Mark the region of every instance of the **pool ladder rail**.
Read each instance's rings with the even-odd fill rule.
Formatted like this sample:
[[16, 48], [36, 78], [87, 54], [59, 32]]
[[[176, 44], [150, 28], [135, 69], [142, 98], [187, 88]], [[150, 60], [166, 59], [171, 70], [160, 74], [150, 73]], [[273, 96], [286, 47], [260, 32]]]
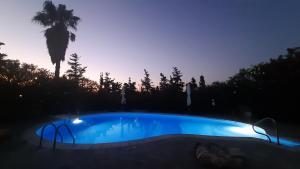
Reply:
[[42, 143], [44, 136], [44, 131], [47, 126], [51, 126], [55, 129], [55, 133], [53, 143], [53, 150], [55, 150], [56, 149], [57, 135], [59, 136], [62, 143], [63, 143], [63, 137], [60, 132], [60, 128], [65, 127], [68, 132], [72, 138], [72, 144], [75, 144], [75, 138], [71, 130], [67, 124], [65, 123], [62, 124], [58, 126], [53, 123], [49, 123], [47, 124], [46, 124], [42, 127], [40, 139], [39, 145], [40, 149], [42, 147]]
[[255, 125], [256, 126], [261, 123], [267, 121], [271, 121], [275, 127], [276, 128], [276, 132], [277, 144], [280, 145], [280, 141], [278, 131], [278, 126], [276, 120], [272, 118], [268, 117], [264, 118], [254, 123], [252, 126], [253, 131], [258, 134], [266, 136], [270, 144], [271, 142], [272, 144], [272, 141], [269, 135], [258, 131], [255, 129]]

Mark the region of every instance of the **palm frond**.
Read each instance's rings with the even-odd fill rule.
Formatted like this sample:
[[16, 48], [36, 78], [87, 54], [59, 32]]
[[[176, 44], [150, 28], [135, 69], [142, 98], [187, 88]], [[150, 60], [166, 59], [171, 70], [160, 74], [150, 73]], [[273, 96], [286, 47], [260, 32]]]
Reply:
[[76, 35], [74, 33], [70, 32], [70, 39], [73, 43], [75, 41], [76, 37]]
[[32, 22], [33, 21], [45, 27], [50, 26], [54, 23], [53, 22], [49, 17], [49, 15], [43, 12], [37, 12], [36, 15], [32, 18]]
[[77, 25], [80, 20], [80, 18], [76, 16], [73, 15], [73, 10], [67, 10], [65, 6], [60, 4], [57, 9], [58, 21], [58, 22], [63, 23], [68, 27], [70, 27], [75, 30], [77, 30]]
[[0, 60], [1, 60], [7, 56], [6, 54], [0, 53]]
[[56, 15], [56, 21], [61, 23], [65, 24], [66, 18], [67, 17], [66, 14], [66, 6], [62, 4], [59, 4], [57, 8]]
[[76, 32], [78, 23], [81, 19], [79, 17], [75, 16], [74, 17], [72, 13], [72, 17], [68, 20], [68, 26], [69, 26], [75, 30]]
[[48, 16], [50, 21], [51, 20], [53, 22], [55, 21], [56, 17], [56, 6], [51, 2], [53, 1], [45, 1], [43, 6], [43, 10]]

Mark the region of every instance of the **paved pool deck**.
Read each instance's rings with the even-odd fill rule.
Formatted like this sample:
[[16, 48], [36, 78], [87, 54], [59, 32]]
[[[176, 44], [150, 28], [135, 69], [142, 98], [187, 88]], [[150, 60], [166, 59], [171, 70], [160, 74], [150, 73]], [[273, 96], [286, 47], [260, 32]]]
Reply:
[[300, 169], [300, 150], [292, 149], [267, 143], [256, 139], [243, 139], [197, 136], [168, 136], [151, 139], [147, 141], [118, 146], [105, 146], [96, 148], [84, 149], [58, 149], [54, 151], [49, 147], [39, 148], [31, 142], [21, 137], [24, 132], [16, 133], [12, 137], [0, 142], [0, 168], [3, 169], [88, 169], [167, 169], [205, 169], [205, 167], [201, 166], [194, 156], [195, 143], [215, 143], [221, 146], [240, 149], [245, 156], [246, 162], [243, 168], [248, 169]]

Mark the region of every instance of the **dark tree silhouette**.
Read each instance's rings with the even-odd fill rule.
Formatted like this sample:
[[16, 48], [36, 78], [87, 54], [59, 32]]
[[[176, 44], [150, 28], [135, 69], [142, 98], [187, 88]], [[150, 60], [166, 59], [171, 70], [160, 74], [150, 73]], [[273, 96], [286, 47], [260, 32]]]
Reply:
[[177, 93], [179, 93], [183, 91], [184, 83], [183, 81], [182, 83], [182, 78], [181, 80], [182, 75], [181, 71], [176, 67], [173, 67], [172, 77], [171, 75], [170, 80], [170, 86], [172, 89], [173, 90]]
[[104, 83], [103, 72], [100, 73], [99, 83], [100, 87], [99, 85], [99, 91], [102, 91], [104, 87]]
[[112, 79], [108, 76], [110, 76], [110, 73], [106, 72], [105, 73], [105, 78], [103, 74], [104, 73], [100, 73], [100, 90], [101, 90], [100, 92], [110, 93], [112, 91], [112, 87], [113, 79]]
[[202, 88], [206, 87], [206, 85], [205, 80], [203, 75], [200, 76], [199, 87]]
[[108, 76], [110, 76], [110, 73], [106, 72], [105, 71], [104, 84], [104, 90], [105, 92], [110, 93], [112, 90], [112, 85], [111, 84], [113, 83], [113, 79], [112, 79]]
[[110, 77], [110, 73], [106, 72], [105, 71], [105, 76], [103, 76], [103, 73], [100, 73], [100, 78], [99, 82], [100, 86], [99, 89], [100, 87], [99, 91], [102, 92], [106, 93], [110, 93], [115, 92], [113, 93], [118, 93], [120, 92], [122, 87], [122, 83], [118, 82], [115, 82], [115, 79], [113, 79]]
[[[4, 59], [7, 55], [3, 53], [0, 53], [0, 65], [4, 60]], [[1, 46], [6, 44], [3, 44], [5, 43], [0, 42], [0, 48], [1, 50]]]
[[1, 66], [0, 79], [0, 81], [5, 82], [11, 85], [15, 85], [20, 87], [29, 86], [36, 86], [40, 85], [42, 81], [48, 80], [52, 78], [52, 74], [47, 70], [46, 69], [38, 68], [36, 65], [23, 63], [22, 64], [17, 60], [13, 60], [7, 59], [4, 65]]
[[193, 77], [192, 76], [190, 83], [191, 90], [195, 90], [197, 87], [197, 83], [195, 78]]
[[116, 93], [120, 93], [122, 88], [122, 83], [118, 82], [117, 82], [112, 81], [111, 88], [112, 92]]
[[153, 87], [152, 86], [152, 82], [150, 78], [150, 75], [146, 69], [144, 69], [144, 73], [145, 73], [144, 79], [141, 79], [141, 84], [142, 86], [141, 91], [143, 92], [150, 93]]
[[[244, 112], [251, 112], [253, 118], [256, 119], [267, 116], [273, 117], [282, 121], [297, 123], [299, 111], [299, 104], [297, 98], [300, 92], [300, 56], [298, 53], [300, 48], [290, 48], [287, 55], [281, 55], [277, 58], [242, 69], [228, 80], [225, 82], [215, 82], [209, 85], [205, 85], [205, 81], [203, 75], [200, 79], [197, 90], [191, 94], [193, 102], [190, 113], [200, 114], [201, 112], [230, 114], [236, 117], [243, 117]], [[0, 79], [1, 107], [4, 113], [0, 113], [0, 120], [7, 121], [8, 117], [12, 120], [16, 120], [18, 115], [20, 120], [26, 120], [22, 117], [33, 117], [40, 113], [40, 115], [44, 115], [50, 112], [69, 112], [76, 108], [83, 111], [118, 110], [120, 105], [120, 95], [121, 83], [117, 82], [109, 76], [109, 73], [101, 73], [99, 82], [102, 89], [98, 94], [99, 86], [96, 82], [83, 77], [81, 81], [81, 85], [77, 87], [72, 79], [65, 76], [53, 81], [54, 74], [45, 69], [38, 68], [36, 65], [21, 63], [17, 60], [6, 59], [4, 55], [2, 58], [6, 63], [1, 65]], [[136, 83], [129, 78], [128, 82], [123, 84], [126, 90], [127, 105], [126, 109], [131, 110], [136, 109], [176, 111], [184, 111], [186, 108], [186, 95], [183, 91], [182, 73], [177, 68], [173, 68], [172, 74], [168, 80], [165, 75], [161, 73], [160, 76], [159, 90], [152, 88], [149, 93], [142, 93], [136, 90]], [[190, 82], [192, 88], [198, 86], [196, 81], [193, 77]], [[78, 60], [74, 67], [79, 67]]]
[[169, 82], [165, 75], [162, 73], [160, 73], [160, 78], [161, 76], [159, 84], [159, 89], [162, 91], [166, 91], [169, 87]]
[[20, 76], [20, 64], [19, 60], [6, 60], [4, 65], [0, 67], [2, 67], [2, 69], [1, 76], [3, 80], [4, 80], [11, 84], [17, 84], [19, 80], [18, 80]]
[[130, 76], [127, 83], [124, 83], [125, 88], [126, 92], [126, 93], [133, 94], [135, 91], [136, 93], [136, 82], [132, 82]]
[[60, 66], [60, 62], [65, 60], [65, 53], [68, 46], [69, 40], [75, 41], [75, 34], [68, 30], [71, 28], [76, 31], [78, 22], [81, 21], [79, 17], [73, 15], [73, 10], [67, 10], [65, 5], [60, 4], [56, 7], [51, 1], [45, 1], [43, 5], [43, 10], [36, 13], [32, 20], [37, 23], [47, 28], [45, 31], [44, 36], [46, 37], [46, 41], [49, 54], [51, 58], [52, 64], [55, 64], [55, 78], [59, 78]]
[[81, 85], [85, 90], [86, 88], [87, 92], [95, 93], [99, 91], [99, 86], [96, 81], [91, 80], [83, 77], [81, 80]]
[[287, 56], [289, 57], [300, 56], [300, 47], [297, 47], [293, 48], [287, 48], [287, 53], [288, 51]]
[[68, 64], [70, 67], [71, 68], [66, 71], [66, 76], [67, 74], [68, 78], [74, 81], [75, 81], [76, 85], [80, 85], [81, 83], [81, 81], [83, 77], [83, 75], [86, 71], [86, 68], [88, 67], [82, 67], [80, 63], [79, 64], [79, 59], [80, 57], [75, 53], [73, 54], [71, 54], [71, 56], [68, 62]]
[[[0, 79], [4, 78], [2, 74], [3, 74], [5, 70], [4, 71], [5, 65], [5, 58], [7, 55], [3, 53], [0, 52]], [[0, 42], [0, 48], [1, 50], [1, 46], [6, 44], [3, 44], [5, 43]]]

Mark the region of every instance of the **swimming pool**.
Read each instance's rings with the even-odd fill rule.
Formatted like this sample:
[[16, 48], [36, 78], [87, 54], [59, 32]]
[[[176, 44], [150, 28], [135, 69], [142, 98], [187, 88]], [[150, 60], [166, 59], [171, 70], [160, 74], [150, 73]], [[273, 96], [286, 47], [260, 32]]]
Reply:
[[[177, 115], [153, 113], [135, 112], [121, 112], [117, 113], [105, 113], [80, 116], [74, 119], [59, 120], [52, 122], [57, 126], [65, 124], [69, 127], [74, 135], [76, 144], [90, 144], [109, 143], [130, 141], [165, 135], [184, 134], [202, 135], [211, 136], [238, 137], [246, 137], [257, 138], [267, 140], [266, 136], [261, 135], [254, 132], [250, 124], [227, 120], [190, 116]], [[51, 141], [54, 141], [55, 129], [49, 125], [44, 131], [44, 139]], [[63, 143], [72, 143], [72, 138], [65, 127], [61, 127], [59, 131], [63, 138]], [[298, 146], [300, 143], [284, 139], [280, 139], [280, 143], [289, 146]], [[36, 133], [39, 137], [41, 134], [42, 126], [36, 130]], [[255, 127], [256, 130], [262, 133], [267, 133], [261, 128]], [[272, 141], [275, 142], [277, 138], [271, 136]], [[60, 137], [57, 137], [57, 142], [61, 142]]]

